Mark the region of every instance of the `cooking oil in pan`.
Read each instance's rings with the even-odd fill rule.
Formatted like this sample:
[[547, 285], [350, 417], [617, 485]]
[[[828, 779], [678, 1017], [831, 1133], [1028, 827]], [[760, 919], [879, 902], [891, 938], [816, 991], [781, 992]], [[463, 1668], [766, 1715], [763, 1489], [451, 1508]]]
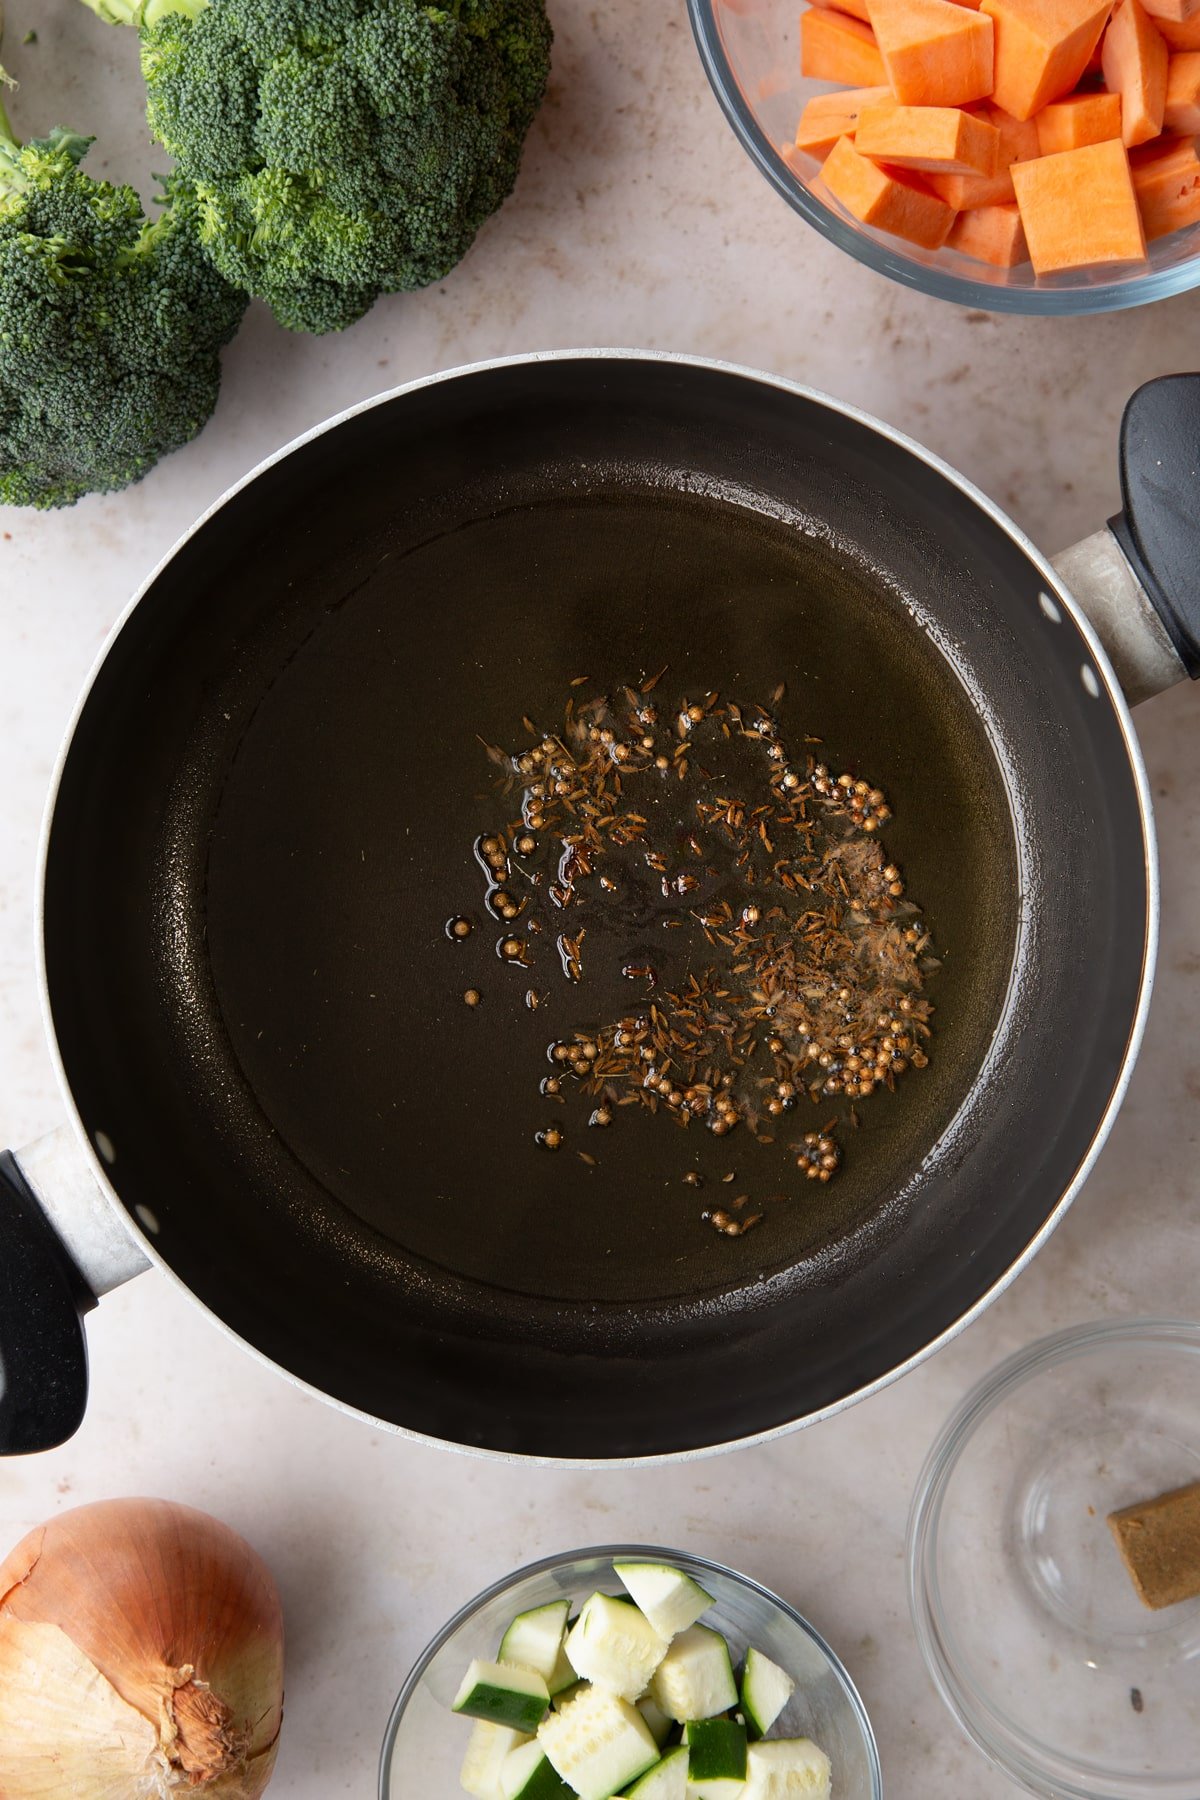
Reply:
[[[719, 1190], [697, 1200], [696, 1219], [729, 1239], [769, 1223], [773, 1207], [794, 1205], [806, 1182], [829, 1184], [850, 1155], [863, 1108], [886, 1105], [900, 1083], [928, 1066], [932, 1007], [925, 984], [938, 965], [928, 927], [887, 850], [888, 798], [865, 778], [829, 768], [817, 738], [789, 739], [776, 716], [784, 684], [756, 702], [708, 691], [676, 694], [668, 668], [599, 694], [584, 675], [572, 680], [559, 717], [544, 722], [524, 714], [512, 745], [480, 743], [491, 768], [496, 823], [474, 843], [482, 884], [479, 931], [465, 911], [450, 922], [446, 934], [459, 945], [474, 936], [479, 983], [462, 994], [486, 1035], [518, 1006], [534, 1012], [566, 986], [574, 1022], [547, 1045], [551, 1074], [537, 1070], [529, 1031], [530, 1067], [518, 1071], [503, 1050], [508, 1079], [539, 1080], [547, 1115], [534, 1140], [546, 1153], [572, 1152], [589, 1170], [600, 1167], [609, 1134], [646, 1112], [659, 1118], [678, 1180], [705, 1187], [693, 1148], [699, 1138], [751, 1140], [775, 1153], [752, 1180], [722, 1177]], [[611, 1004], [619, 982], [629, 990], [621, 1005]], [[505, 971], [486, 968], [490, 948]]]

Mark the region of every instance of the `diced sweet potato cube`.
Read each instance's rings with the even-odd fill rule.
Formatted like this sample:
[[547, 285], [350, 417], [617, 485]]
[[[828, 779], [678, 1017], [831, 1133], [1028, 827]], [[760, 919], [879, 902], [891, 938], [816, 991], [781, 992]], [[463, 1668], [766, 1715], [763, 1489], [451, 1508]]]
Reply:
[[1035, 121], [1019, 121], [989, 102], [970, 108], [973, 114], [994, 126], [1000, 135], [996, 171], [993, 176], [929, 174], [928, 184], [957, 211], [981, 206], [1013, 203], [1015, 199], [1010, 170], [1012, 163], [1037, 157], [1040, 153], [1037, 125]]
[[1013, 180], [1031, 259], [1038, 275], [1102, 265], [1135, 263], [1145, 260], [1145, 242], [1126, 149], [1119, 140], [1108, 140], [1014, 165]]
[[1160, 134], [1163, 124], [1168, 74], [1168, 47], [1138, 0], [1117, 0], [1102, 45], [1102, 64], [1106, 88], [1121, 96], [1122, 138], [1127, 147], [1137, 146]]
[[1118, 94], [1103, 92], [1069, 96], [1044, 108], [1035, 119], [1041, 154], [1048, 155], [1121, 136], [1121, 100]]
[[870, 104], [861, 116], [855, 141], [860, 153], [896, 167], [953, 174], [973, 174], [990, 178], [995, 175], [1000, 138], [995, 126], [961, 109], [930, 107], [906, 107], [887, 99]]
[[1131, 157], [1132, 178], [1147, 240], [1153, 240], [1200, 220], [1200, 161], [1195, 140], [1189, 137], [1159, 140], [1134, 151]]
[[995, 76], [992, 93], [994, 102], [1018, 119], [1029, 120], [1039, 109], [1074, 89], [1087, 66], [1107, 21], [1113, 0], [982, 0], [983, 11], [993, 18], [995, 29]]
[[1191, 13], [1181, 22], [1155, 14], [1155, 25], [1171, 51], [1200, 50], [1200, 11]]
[[1163, 19], [1182, 24], [1200, 15], [1200, 0], [1143, 0], [1144, 9], [1157, 21]]
[[868, 0], [868, 8], [885, 69], [885, 78], [902, 105], [958, 107], [987, 97], [992, 90], [992, 20], [950, 0]]
[[837, 10], [845, 14], [852, 16], [865, 23], [869, 22], [867, 10], [866, 0], [810, 0], [810, 4], [822, 7], [828, 10]]
[[1172, 134], [1195, 133], [1200, 130], [1200, 51], [1178, 53], [1171, 57], [1168, 66], [1167, 88], [1163, 124], [1164, 131]]
[[887, 76], [871, 25], [832, 9], [811, 7], [801, 15], [801, 72], [806, 77], [837, 82], [850, 86], [887, 85]]
[[954, 211], [923, 182], [920, 176], [908, 171], [888, 169], [859, 154], [848, 138], [840, 140], [823, 165], [820, 180], [828, 190], [857, 220], [929, 249], [941, 248], [954, 220]]
[[947, 239], [947, 247], [974, 259], [983, 261], [997, 267], [1014, 267], [1029, 258], [1018, 206], [1014, 203], [975, 208], [959, 215]]
[[890, 89], [881, 86], [845, 89], [813, 97], [806, 106], [797, 128], [794, 149], [823, 160], [842, 136], [854, 138], [862, 112], [876, 102], [890, 99]]

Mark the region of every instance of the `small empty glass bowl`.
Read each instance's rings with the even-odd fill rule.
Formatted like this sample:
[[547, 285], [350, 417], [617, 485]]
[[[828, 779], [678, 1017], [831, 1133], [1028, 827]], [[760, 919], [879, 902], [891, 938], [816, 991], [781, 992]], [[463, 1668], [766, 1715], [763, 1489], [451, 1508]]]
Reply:
[[793, 169], [782, 152], [793, 140], [803, 106], [814, 93], [831, 91], [832, 84], [800, 77], [799, 0], [688, 0], [690, 17], [704, 67], [730, 125], [759, 170], [801, 216], [835, 244], [875, 270], [913, 289], [975, 308], [1062, 316], [1122, 309], [1179, 293], [1200, 284], [1200, 224], [1158, 239], [1149, 246], [1148, 262], [1132, 268], [1080, 271], [1038, 279], [1028, 263], [1011, 270], [994, 268], [950, 250], [926, 251], [860, 223], [815, 185], [820, 165], [805, 156]]
[[453, 1800], [462, 1793], [457, 1780], [471, 1724], [448, 1710], [470, 1660], [494, 1660], [502, 1632], [516, 1613], [568, 1596], [574, 1610], [597, 1588], [616, 1594], [622, 1590], [610, 1567], [615, 1559], [667, 1562], [689, 1574], [712, 1595], [716, 1606], [702, 1620], [724, 1633], [736, 1658], [752, 1643], [795, 1676], [798, 1689], [771, 1735], [810, 1736], [831, 1758], [837, 1800], [881, 1800], [882, 1790], [878, 1755], [872, 1729], [860, 1699], [842, 1664], [816, 1631], [786, 1603], [750, 1579], [716, 1563], [668, 1549], [643, 1546], [607, 1546], [571, 1552], [530, 1565], [485, 1590], [452, 1618], [418, 1659], [396, 1701], [386, 1731], [380, 1765], [379, 1800]]
[[908, 1529], [910, 1597], [917, 1635], [936, 1686], [963, 1729], [1000, 1769], [1045, 1800], [1195, 1800], [1200, 1791], [1200, 1598], [1151, 1612], [1138, 1598], [1106, 1522], [1107, 1513], [1200, 1479], [1200, 1325], [1134, 1320], [1086, 1325], [1045, 1338], [1001, 1365], [969, 1394], [933, 1448], [919, 1482]]

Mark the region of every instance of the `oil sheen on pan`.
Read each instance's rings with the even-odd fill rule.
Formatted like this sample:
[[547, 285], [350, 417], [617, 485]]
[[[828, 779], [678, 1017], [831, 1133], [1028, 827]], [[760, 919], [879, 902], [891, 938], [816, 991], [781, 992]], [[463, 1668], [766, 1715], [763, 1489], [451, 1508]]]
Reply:
[[[206, 877], [207, 958], [231, 1057], [275, 1136], [333, 1199], [388, 1245], [457, 1277], [564, 1302], [652, 1302], [753, 1284], [763, 1273], [821, 1259], [888, 1204], [936, 1143], [976, 1076], [1000, 1011], [1013, 953], [1014, 849], [1004, 783], [970, 696], [899, 597], [834, 546], [751, 512], [639, 495], [559, 501], [534, 535], [524, 508], [479, 519], [386, 561], [300, 645], [257, 706], [225, 777], [209, 843]], [[619, 802], [647, 826], [583, 878], [559, 814], [520, 759], [578, 723], [617, 732], [634, 766]], [[803, 880], [815, 883], [819, 915], [837, 891], [852, 935], [874, 931], [892, 970], [884, 994], [862, 982], [844, 1002], [854, 1020], [839, 1033], [813, 997], [771, 1030], [780, 984], [794, 986]], [[654, 1067], [655, 1088], [635, 1091], [629, 1067], [661, 1025], [649, 1010], [674, 993], [668, 1031], [712, 1033], [730, 980], [739, 984], [733, 1051]], [[811, 854], [791, 842], [796, 890], [780, 882], [772, 827], [802, 800], [815, 833]]]

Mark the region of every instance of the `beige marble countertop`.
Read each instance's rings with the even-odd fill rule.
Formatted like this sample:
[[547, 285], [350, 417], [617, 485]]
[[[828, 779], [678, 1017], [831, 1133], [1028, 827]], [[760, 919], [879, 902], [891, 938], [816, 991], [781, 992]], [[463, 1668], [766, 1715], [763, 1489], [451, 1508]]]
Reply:
[[[91, 1323], [92, 1407], [76, 1440], [48, 1456], [0, 1465], [0, 1551], [43, 1516], [86, 1499], [129, 1492], [174, 1495], [222, 1514], [269, 1556], [284, 1591], [290, 1634], [287, 1716], [274, 1792], [291, 1800], [370, 1795], [388, 1706], [411, 1661], [439, 1622], [487, 1581], [548, 1550], [624, 1538], [677, 1543], [740, 1566], [796, 1603], [842, 1652], [875, 1720], [892, 1800], [996, 1800], [1010, 1789], [959, 1735], [928, 1683], [909, 1628], [903, 1585], [903, 1525], [917, 1468], [947, 1411], [980, 1372], [1045, 1329], [1102, 1315], [1195, 1313], [1200, 1061], [1200, 693], [1180, 688], [1137, 715], [1156, 796], [1164, 876], [1160, 973], [1143, 1054], [1117, 1127], [1073, 1213], [1033, 1266], [982, 1320], [913, 1376], [837, 1419], [774, 1444], [698, 1465], [597, 1474], [499, 1466], [388, 1439], [297, 1392], [245, 1356], [159, 1276], [146, 1276], [106, 1300]], [[19, 1145], [62, 1116], [39, 1019], [34, 969], [34, 852], [50, 769], [78, 686], [126, 597], [197, 513], [265, 454], [344, 405], [427, 371], [509, 352], [569, 345], [620, 344], [677, 349], [759, 365], [829, 390], [908, 430], [965, 471], [1051, 552], [1094, 528], [1116, 508], [1116, 430], [1123, 402], [1139, 381], [1200, 362], [1200, 295], [1098, 320], [1001, 320], [920, 298], [862, 270], [806, 229], [756, 174], [724, 125], [695, 55], [682, 0], [550, 0], [558, 35], [551, 98], [533, 131], [519, 190], [450, 280], [423, 295], [384, 301], [352, 331], [325, 341], [288, 337], [257, 307], [228, 355], [222, 404], [204, 436], [132, 491], [54, 515], [0, 515], [0, 1134]], [[132, 39], [104, 29], [73, 0], [10, 0], [10, 45], [36, 22], [38, 44], [10, 52], [24, 82], [11, 111], [29, 135], [58, 120], [103, 133], [95, 166], [134, 176], [153, 161], [139, 123]]]

